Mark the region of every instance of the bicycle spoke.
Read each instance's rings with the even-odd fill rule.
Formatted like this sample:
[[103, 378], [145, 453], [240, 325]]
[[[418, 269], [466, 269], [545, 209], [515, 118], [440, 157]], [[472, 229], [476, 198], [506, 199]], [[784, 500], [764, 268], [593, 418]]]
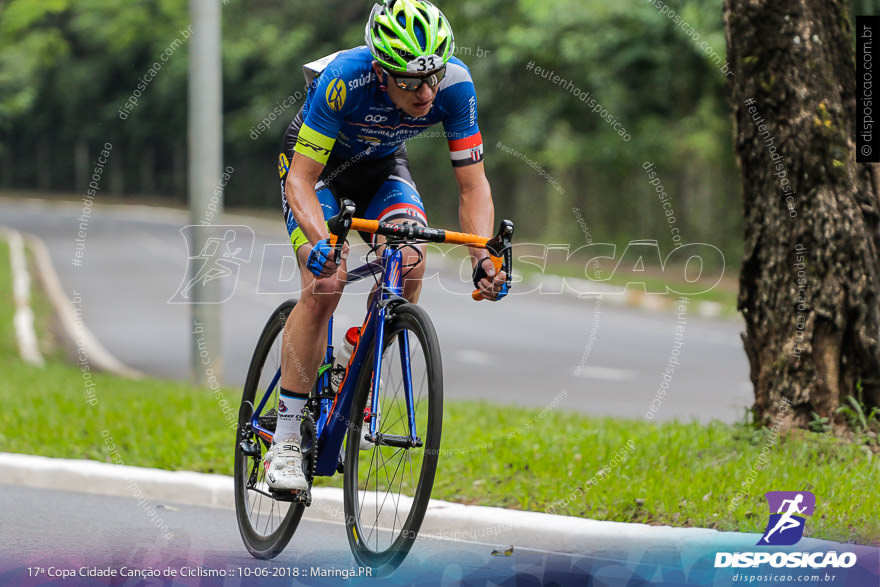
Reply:
[[[398, 461], [398, 465], [395, 469], [395, 473], [389, 481], [387, 473], [386, 471], [385, 476], [388, 486], [393, 490], [393, 481], [396, 476], [396, 474], [399, 469], [400, 463], [403, 461]], [[386, 462], [390, 461], [397, 453], [405, 449], [397, 449], [392, 455]], [[382, 508], [383, 509], [389, 493], [386, 489], [386, 496], [383, 500]], [[399, 504], [394, 505], [400, 505]]]
[[[379, 567], [399, 565], [411, 547], [420, 526], [428, 503], [436, 465], [436, 457], [426, 458], [426, 449], [433, 456], [439, 444], [439, 418], [442, 413], [442, 373], [437, 355], [436, 337], [422, 310], [416, 306], [404, 305], [399, 307], [386, 332], [386, 344], [395, 348], [384, 357], [380, 373], [365, 372], [359, 383], [356, 399], [358, 410], [374, 390], [377, 395], [376, 432], [382, 439], [371, 447], [369, 456], [355, 446], [357, 431], [350, 433], [347, 456], [354, 466], [346, 469], [347, 513], [352, 512], [349, 537], [355, 557], [359, 562]], [[415, 435], [420, 440], [420, 448], [404, 442]], [[381, 386], [375, 391], [372, 386], [377, 376]], [[407, 336], [409, 345], [399, 344]]]
[[[398, 466], [395, 470], [395, 473], [389, 481], [388, 477], [386, 472], [385, 477], [391, 491], [386, 489], [384, 498], [380, 507], [378, 503], [378, 485], [377, 483], [376, 499], [377, 503], [376, 508], [374, 529], [377, 529], [377, 536], [378, 538], [379, 521], [379, 517], [390, 494], [392, 498], [392, 502], [394, 502], [393, 495], [393, 480], [396, 476], [396, 474], [402, 461], [398, 461]], [[389, 462], [393, 456], [403, 449], [397, 449], [393, 455], [388, 459], [383, 462]], [[397, 501], [395, 511], [395, 518], [397, 518], [397, 513], [399, 509], [399, 503]]]
[[363, 506], [366, 500], [366, 494], [369, 489], [369, 485], [370, 473], [372, 471], [375, 460], [375, 448], [371, 450], [371, 456], [370, 465], [367, 472], [366, 479], [364, 482], [364, 490], [363, 499], [359, 500], [359, 504], [358, 517], [360, 517], [362, 513]]
[[[284, 332], [283, 328], [295, 302], [289, 301], [278, 307], [264, 327], [251, 360], [242, 397], [242, 408], [247, 406], [248, 410], [240, 410], [241, 417], [236, 442], [235, 493], [238, 524], [245, 545], [253, 556], [264, 559], [272, 558], [279, 554], [290, 539], [298, 524], [302, 509], [302, 505], [277, 500], [271, 497], [265, 474], [263, 458], [272, 445], [251, 428], [253, 421], [271, 431], [277, 418], [278, 396], [277, 376], [281, 363]], [[241, 451], [242, 440], [259, 451], [256, 455]], [[242, 436], [244, 430], [248, 431], [248, 435]]]

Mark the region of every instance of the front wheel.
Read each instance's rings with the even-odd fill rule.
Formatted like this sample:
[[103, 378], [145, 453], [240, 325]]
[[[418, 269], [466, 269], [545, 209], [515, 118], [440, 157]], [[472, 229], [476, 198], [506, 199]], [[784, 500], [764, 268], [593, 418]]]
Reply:
[[[344, 478], [344, 501], [348, 539], [354, 556], [360, 564], [389, 572], [401, 564], [411, 548], [420, 528], [431, 494], [438, 458], [441, 436], [443, 389], [440, 348], [434, 328], [426, 312], [415, 304], [403, 304], [393, 309], [393, 317], [386, 323], [380, 383], [376, 431], [380, 441], [362, 441], [369, 430], [368, 411], [373, 379], [370, 365], [374, 356], [375, 340], [371, 342], [356, 388], [346, 443]], [[404, 441], [411, 436], [410, 415], [418, 441], [411, 447]], [[407, 381], [411, 381], [412, 403], [408, 410]]]
[[256, 558], [271, 559], [278, 555], [288, 543], [298, 525], [304, 510], [304, 504], [280, 501], [272, 496], [266, 481], [263, 458], [271, 445], [272, 436], [253, 428], [252, 423], [253, 410], [259, 406], [265, 394], [269, 394], [262, 411], [258, 416], [260, 426], [274, 433], [277, 418], [279, 387], [277, 376], [281, 366], [282, 346], [282, 334], [288, 317], [296, 302], [290, 299], [275, 310], [263, 329], [252, 358], [246, 379], [240, 409], [234, 461], [235, 509], [241, 536], [248, 551]]

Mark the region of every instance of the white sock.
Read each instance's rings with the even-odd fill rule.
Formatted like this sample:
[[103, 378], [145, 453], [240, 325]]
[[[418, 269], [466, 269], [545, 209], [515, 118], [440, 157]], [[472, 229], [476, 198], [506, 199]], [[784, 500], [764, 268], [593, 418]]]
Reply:
[[306, 403], [309, 394], [300, 394], [281, 388], [279, 394], [278, 416], [277, 420], [276, 429], [273, 438], [273, 444], [293, 438], [300, 439], [300, 427], [302, 419], [302, 410]]

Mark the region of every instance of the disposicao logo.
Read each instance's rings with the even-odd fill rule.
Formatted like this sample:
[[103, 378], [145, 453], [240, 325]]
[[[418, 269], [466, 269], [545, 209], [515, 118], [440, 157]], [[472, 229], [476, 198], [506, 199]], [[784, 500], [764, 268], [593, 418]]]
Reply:
[[[796, 544], [802, 539], [807, 516], [813, 516], [816, 500], [813, 493], [806, 491], [772, 491], [765, 494], [770, 510], [768, 523], [757, 545], [762, 546], [788, 546]], [[766, 563], [775, 568], [848, 568], [856, 565], [857, 557], [854, 552], [765, 552], [716, 552], [714, 567], [720, 567], [753, 568]]]
[[763, 535], [757, 545], [794, 545], [802, 538], [806, 520], [804, 516], [812, 516], [815, 508], [815, 495], [807, 491], [794, 492], [772, 491], [765, 494], [770, 508], [770, 514], [768, 523]]

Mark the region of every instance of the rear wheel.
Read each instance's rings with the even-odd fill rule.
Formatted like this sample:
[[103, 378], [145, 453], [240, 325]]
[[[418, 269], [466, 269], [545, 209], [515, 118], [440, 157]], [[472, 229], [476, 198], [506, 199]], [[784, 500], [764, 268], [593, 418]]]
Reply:
[[[344, 500], [348, 540], [355, 558], [360, 564], [389, 572], [399, 566], [410, 550], [419, 530], [430, 498], [437, 465], [441, 436], [443, 388], [440, 351], [435, 331], [426, 312], [414, 304], [402, 304], [393, 310], [394, 316], [386, 323], [376, 428], [378, 439], [364, 444], [365, 449], [361, 449], [361, 441], [369, 431], [369, 421], [364, 421], [372, 386], [372, 369], [366, 364], [361, 372], [351, 410], [352, 420], [347, 437], [344, 476]], [[410, 427], [404, 382], [406, 365], [411, 370], [412, 392], [412, 409], [418, 441], [417, 446], [409, 446]], [[372, 361], [374, 340], [367, 355]]]
[[302, 503], [280, 501], [271, 495], [265, 479], [264, 456], [271, 445], [271, 436], [260, 435], [253, 427], [251, 421], [255, 409], [271, 385], [270, 395], [259, 419], [260, 425], [274, 432], [277, 417], [279, 382], [272, 383], [281, 366], [282, 334], [287, 318], [295, 305], [296, 300], [288, 300], [275, 310], [263, 329], [252, 358], [245, 383], [239, 414], [234, 463], [235, 503], [238, 525], [245, 547], [255, 558], [270, 559], [278, 555], [287, 545], [298, 525], [305, 507]]

